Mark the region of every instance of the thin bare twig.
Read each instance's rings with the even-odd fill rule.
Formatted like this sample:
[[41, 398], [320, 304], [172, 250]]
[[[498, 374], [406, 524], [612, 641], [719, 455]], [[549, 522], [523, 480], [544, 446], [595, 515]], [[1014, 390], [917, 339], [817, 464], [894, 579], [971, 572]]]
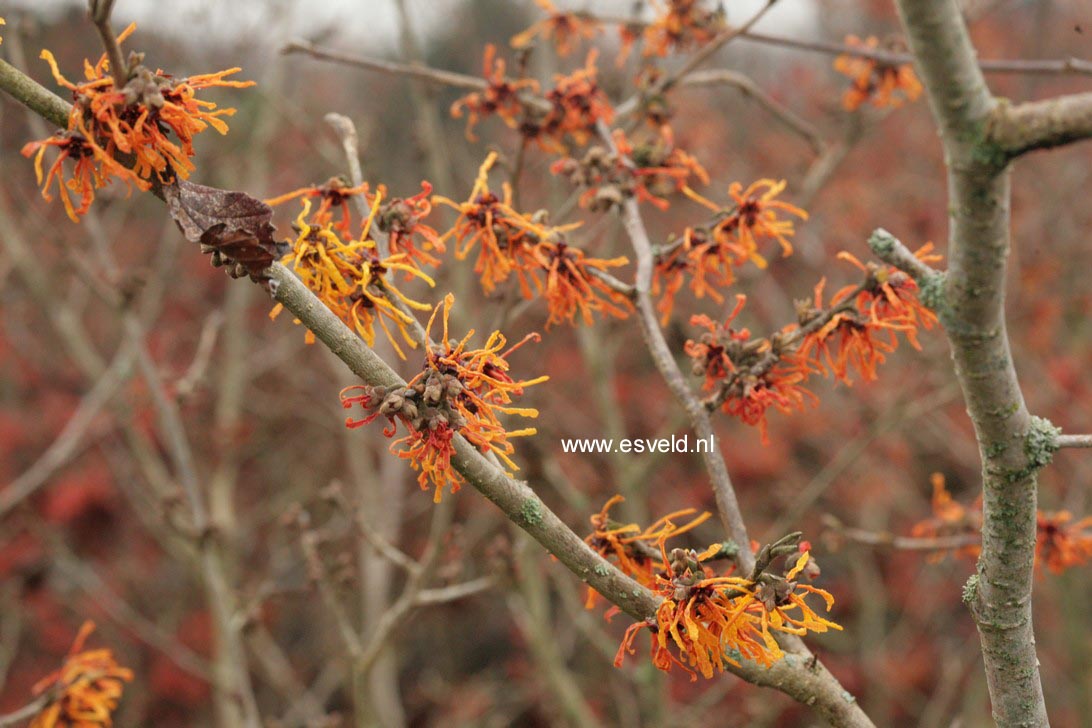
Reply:
[[981, 543], [981, 537], [978, 533], [931, 537], [908, 537], [881, 531], [872, 531], [846, 526], [832, 516], [826, 516], [823, 520], [824, 525], [839, 536], [853, 542], [865, 545], [907, 551], [930, 552], [947, 551]]
[[186, 398], [190, 396], [207, 372], [220, 330], [224, 321], [224, 317], [221, 311], [216, 311], [208, 316], [202, 327], [194, 357], [183, 376], [176, 382], [175, 389], [179, 398]]
[[111, 26], [110, 17], [115, 0], [88, 0], [89, 16], [99, 35], [109, 62], [111, 74], [114, 76], [116, 89], [122, 89], [128, 82], [128, 66], [124, 61], [120, 47]]
[[778, 0], [769, 0], [743, 25], [725, 29], [688, 58], [679, 69], [665, 76], [646, 91], [636, 94], [618, 106], [616, 111], [620, 116], [629, 114], [639, 109], [643, 99], [657, 96], [666, 92], [699, 67], [718, 51], [731, 41], [744, 35], [771, 10]]
[[492, 576], [486, 576], [462, 583], [448, 586], [428, 589], [423, 589], [419, 591], [414, 601], [415, 605], [421, 606], [441, 604], [463, 599], [486, 591], [496, 586], [496, 578]]
[[20, 709], [4, 715], [0, 715], [0, 728], [10, 728], [8, 727], [19, 725], [32, 718], [50, 703], [55, 697], [52, 691], [47, 691]]
[[[659, 318], [650, 295], [654, 265], [653, 250], [636, 201], [633, 197], [625, 200], [622, 212], [623, 222], [636, 256], [635, 302], [638, 322], [651, 356], [669, 389], [685, 410], [698, 439], [717, 442], [709, 415], [701, 401], [689, 387], [673, 356], [659, 325]], [[721, 521], [730, 537], [738, 546], [741, 571], [749, 572], [754, 562], [746, 527], [725, 462], [718, 446], [709, 451], [703, 451], [702, 456], [710, 476]], [[599, 132], [601, 137], [615, 155], [620, 153], [606, 125], [600, 121]]]
[[755, 100], [759, 105], [796, 134], [804, 139], [817, 155], [822, 155], [828, 146], [820, 133], [813, 125], [801, 118], [761, 89], [752, 79], [738, 72], [720, 69], [693, 72], [679, 80], [679, 86], [703, 86], [728, 85], [736, 88], [745, 95]]
[[323, 601], [333, 617], [341, 639], [352, 660], [358, 660], [363, 650], [363, 646], [348, 614], [342, 605], [336, 589], [318, 551], [318, 535], [306, 522], [301, 525], [299, 540], [307, 562], [309, 577], [316, 586]]
[[437, 69], [416, 64], [407, 64], [354, 55], [320, 47], [303, 40], [294, 40], [285, 45], [280, 51], [285, 54], [302, 53], [317, 59], [330, 61], [384, 73], [409, 77], [433, 83], [479, 92], [487, 87], [487, 83], [483, 79], [463, 74]]
[[1057, 442], [1058, 448], [1092, 448], [1092, 434], [1070, 435], [1058, 435]]
[[119, 387], [129, 378], [135, 353], [131, 341], [125, 341], [114, 360], [83, 399], [55, 440], [33, 464], [0, 492], [0, 519], [43, 486], [54, 473], [77, 454], [80, 444], [100, 410], [113, 396]]

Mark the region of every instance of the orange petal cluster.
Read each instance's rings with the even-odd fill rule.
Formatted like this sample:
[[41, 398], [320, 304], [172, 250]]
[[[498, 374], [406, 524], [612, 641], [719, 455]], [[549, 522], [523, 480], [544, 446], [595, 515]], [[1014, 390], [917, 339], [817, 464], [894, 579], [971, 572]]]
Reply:
[[[699, 673], [709, 679], [728, 664], [739, 666], [744, 659], [768, 667], [785, 655], [774, 637], [779, 632], [797, 635], [841, 629], [839, 625], [819, 615], [806, 599], [808, 595], [819, 595], [829, 613], [835, 598], [827, 591], [796, 581], [809, 562], [808, 543], [801, 543], [794, 563], [782, 576], [766, 571], [746, 577], [732, 575], [733, 565], [721, 576], [706, 564], [722, 555], [723, 544], [715, 544], [701, 552], [679, 548], [667, 551], [665, 541], [697, 525], [699, 518], [680, 528], [671, 523], [671, 516], [692, 514], [690, 509], [664, 518], [643, 532], [634, 525], [611, 528], [609, 523], [600, 525], [614, 499], [593, 520], [596, 530], [589, 538], [589, 543], [663, 598], [653, 618], [628, 627], [614, 661], [620, 667], [626, 654], [635, 654], [634, 641], [641, 629], [649, 629], [651, 660], [657, 668], [666, 672], [679, 665], [695, 681]], [[639, 560], [633, 557], [635, 543], [642, 546]], [[649, 548], [648, 540], [655, 539], [655, 547]], [[650, 549], [657, 557], [647, 556]]]
[[[656, 18], [644, 28], [640, 36], [644, 42], [643, 56], [663, 56], [702, 46], [714, 39], [726, 27], [724, 13], [721, 8], [710, 8], [706, 0], [661, 0], [653, 3], [656, 8]], [[624, 60], [637, 36], [632, 28], [623, 27], [622, 37], [623, 49], [621, 60]]]
[[681, 240], [658, 252], [655, 260], [653, 292], [658, 298], [658, 308], [665, 326], [673, 309], [675, 297], [688, 279], [691, 292], [698, 298], [708, 296], [719, 303], [724, 300], [721, 291], [735, 281], [734, 269], [748, 260], [763, 269], [767, 264], [765, 257], [758, 252], [759, 241], [776, 239], [785, 255], [792, 254], [790, 239], [795, 233], [794, 221], [781, 217], [786, 214], [807, 220], [807, 213], [795, 205], [776, 199], [785, 188], [785, 183], [762, 178], [744, 189], [741, 183], [733, 183], [728, 190], [733, 205], [725, 208], [698, 194], [685, 185], [679, 188], [684, 194], [715, 213], [710, 225], [687, 227]]
[[580, 39], [592, 39], [601, 31], [597, 22], [579, 13], [561, 11], [549, 0], [535, 0], [537, 5], [548, 15], [510, 39], [512, 48], [521, 49], [529, 47], [537, 36], [552, 41], [559, 56], [566, 57], [573, 50]]
[[[44, 49], [40, 56], [48, 63], [57, 83], [72, 92], [73, 104], [67, 127], [45, 140], [29, 143], [22, 148], [23, 156], [35, 156], [35, 169], [46, 200], [53, 200], [50, 185], [55, 181], [68, 217], [74, 221], [88, 210], [96, 191], [114, 177], [143, 190], [150, 189], [154, 180], [165, 184], [177, 176], [185, 178], [193, 171], [193, 137], [210, 127], [225, 135], [228, 129], [222, 118], [234, 114], [234, 108], [217, 108], [215, 103], [197, 98], [197, 92], [214, 87], [245, 88], [254, 83], [226, 79], [240, 68], [177, 79], [160, 70], [153, 72], [139, 65], [129, 70], [126, 84], [119, 86], [105, 54], [94, 64], [84, 61], [84, 82], [72, 83], [61, 74], [53, 55]], [[46, 174], [42, 172], [44, 154], [50, 146], [61, 152]], [[65, 180], [62, 163], [68, 158], [76, 161], [72, 174]], [[134, 23], [118, 36], [119, 44], [136, 28]], [[74, 195], [81, 200], [78, 208], [71, 202]]]
[[[885, 360], [885, 355], [896, 350], [900, 332], [915, 349], [921, 348], [917, 338], [918, 329], [931, 329], [937, 320], [936, 315], [922, 305], [918, 297], [918, 286], [910, 276], [894, 268], [862, 263], [851, 254], [843, 252], [838, 257], [853, 264], [866, 274], [865, 282], [858, 286], [846, 286], [835, 293], [824, 310], [822, 300], [825, 278], [816, 286], [812, 305], [800, 309], [801, 324], [805, 324], [825, 310], [834, 312], [826, 315], [826, 324], [804, 335], [799, 351], [812, 369], [829, 373], [847, 385], [852, 383], [850, 373], [855, 372], [865, 380], [877, 379], [876, 367]], [[930, 262], [939, 259], [932, 252], [932, 244], [928, 243], [916, 252], [918, 259]]]
[[539, 338], [533, 333], [509, 348], [503, 334], [495, 331], [480, 349], [468, 348], [473, 329], [458, 342], [449, 338], [449, 314], [455, 298], [449, 294], [434, 310], [426, 328], [429, 335], [442, 308], [442, 339], [427, 352], [422, 370], [404, 386], [390, 387], [355, 385], [342, 390], [341, 400], [345, 409], [360, 405], [367, 413], [360, 419], [347, 418], [346, 425], [351, 428], [363, 426], [383, 416], [389, 421], [383, 434], [393, 438], [401, 421], [407, 435], [391, 443], [391, 451], [408, 462], [419, 473], [418, 482], [423, 490], [434, 488], [434, 501], [440, 502], [445, 485], [456, 493], [464, 481], [450, 462], [455, 453], [453, 438], [458, 433], [482, 452], [493, 454], [514, 472], [519, 467], [510, 459], [515, 450], [508, 438], [535, 434], [534, 427], [508, 431], [500, 420], [500, 415], [516, 415], [529, 418], [538, 417], [537, 409], [513, 407], [514, 399], [522, 395], [526, 387], [546, 381], [546, 376], [528, 380], [516, 380], [510, 375], [507, 357], [525, 343]]
[[[1092, 559], [1092, 515], [1075, 521], [1069, 511], [1046, 512], [1041, 510], [1037, 512], [1037, 528], [1035, 554], [1036, 568], [1044, 567], [1052, 573], [1059, 574], [1072, 567], [1083, 565]], [[982, 501], [981, 494], [969, 508], [954, 500], [946, 487], [943, 475], [935, 472], [931, 477], [932, 489], [932, 516], [915, 524], [910, 532], [913, 537], [942, 539], [957, 536], [977, 537], [982, 527]], [[972, 543], [956, 549], [939, 549], [928, 557], [929, 562], [938, 562], [950, 554], [958, 557], [977, 558], [981, 552], [980, 543]]]
[[117, 707], [123, 691], [123, 683], [133, 680], [133, 671], [118, 665], [110, 649], [85, 650], [84, 645], [96, 626], [89, 621], [83, 624], [61, 668], [47, 676], [33, 686], [34, 695], [48, 695], [48, 702], [31, 720], [28, 728], [109, 728], [112, 724], [112, 713]]
[[[844, 54], [837, 57], [834, 62], [834, 69], [851, 79], [851, 87], [844, 92], [842, 100], [843, 107], [850, 112], [856, 110], [865, 103], [871, 103], [875, 108], [900, 107], [906, 101], [914, 101], [921, 95], [923, 88], [910, 63], [893, 64], [855, 55]], [[879, 49], [879, 40], [872, 35], [863, 41], [855, 35], [848, 35], [845, 40], [848, 46], [870, 50]], [[897, 50], [896, 46], [892, 45], [891, 50]]]
[[471, 141], [477, 140], [472, 129], [482, 120], [495, 114], [509, 127], [516, 128], [518, 119], [524, 107], [519, 95], [523, 92], [537, 92], [539, 87], [537, 82], [532, 79], [511, 80], [506, 76], [507, 64], [503, 58], [498, 58], [496, 48], [492, 43], [485, 47], [483, 62], [483, 74], [486, 85], [482, 90], [472, 92], [455, 101], [450, 109], [451, 116], [458, 118], [467, 115], [466, 138]]
[[1036, 565], [1044, 565], [1054, 574], [1062, 573], [1068, 568], [1086, 563], [1092, 558], [1092, 517], [1086, 517], [1075, 522], [1070, 512], [1062, 511], [1051, 513], [1037, 512]]
[[[947, 489], [944, 476], [940, 473], [932, 473], [931, 478], [932, 494], [931, 503], [933, 516], [914, 525], [911, 530], [911, 535], [918, 538], [930, 538], [941, 539], [956, 536], [973, 536], [980, 532], [982, 523], [981, 498], [970, 509], [954, 500]], [[954, 555], [963, 557], [977, 558], [981, 550], [980, 545], [972, 543], [955, 550]], [[941, 561], [949, 551], [939, 550], [926, 557], [929, 562]]]
[[706, 330], [697, 340], [688, 340], [685, 345], [685, 352], [691, 359], [695, 376], [704, 376], [703, 390], [713, 393], [712, 403], [729, 415], [737, 417], [747, 424], [758, 426], [764, 442], [768, 442], [766, 414], [771, 407], [785, 413], [803, 409], [806, 400], [818, 401], [815, 395], [802, 386], [810, 373], [807, 362], [794, 352], [787, 329], [768, 338], [753, 339], [748, 328], [736, 329], [732, 325], [745, 305], [746, 297], [738, 294], [736, 305], [724, 322], [719, 325], [704, 314], [691, 317], [691, 324]]
[[455, 257], [465, 259], [474, 247], [479, 247], [474, 270], [480, 278], [483, 290], [488, 294], [514, 275], [518, 279], [521, 295], [528, 300], [538, 294], [546, 300], [549, 312], [548, 325], [564, 322], [575, 323], [578, 314], [585, 323], [592, 323], [594, 313], [623, 317], [630, 312], [629, 300], [605, 282], [601, 276], [609, 269], [625, 265], [628, 261], [623, 257], [604, 259], [590, 257], [567, 241], [565, 234], [578, 225], [548, 226], [544, 214], [525, 215], [512, 208], [510, 188], [505, 184], [500, 198], [488, 188], [488, 172], [496, 160], [496, 153], [491, 153], [483, 164], [468, 200], [462, 204], [437, 195], [433, 200], [456, 210], [460, 214], [454, 226], [443, 238], [455, 237]]
[[[608, 512], [616, 505], [624, 501], [623, 496], [615, 495], [608, 500], [599, 512], [589, 517], [593, 530], [585, 539], [586, 543], [604, 558], [612, 562], [624, 573], [646, 587], [651, 587], [655, 580], [655, 563], [659, 555], [657, 545], [660, 539], [679, 535], [693, 529], [711, 517], [710, 512], [704, 512], [682, 526], [675, 525], [675, 519], [692, 516], [696, 513], [696, 509], [690, 508], [673, 512], [662, 517], [643, 530], [637, 523], [623, 524], [611, 518]], [[600, 595], [589, 586], [585, 607], [589, 609], [594, 607]]]

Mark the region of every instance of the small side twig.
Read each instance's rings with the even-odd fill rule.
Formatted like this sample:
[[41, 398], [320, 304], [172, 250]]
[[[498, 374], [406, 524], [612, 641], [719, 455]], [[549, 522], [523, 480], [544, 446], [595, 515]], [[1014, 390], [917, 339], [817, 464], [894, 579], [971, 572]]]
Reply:
[[900, 240], [883, 228], [877, 228], [870, 236], [868, 242], [870, 249], [883, 261], [906, 273], [919, 282], [929, 277], [940, 273], [915, 256]]
[[115, 0], [88, 0], [89, 16], [99, 35], [109, 62], [111, 74], [114, 76], [116, 88], [120, 89], [128, 83], [129, 69], [123, 58], [121, 50], [110, 23], [110, 17]]
[[981, 535], [973, 533], [934, 537], [907, 537], [884, 531], [872, 531], [843, 525], [840, 521], [832, 516], [826, 516], [823, 520], [825, 526], [842, 538], [859, 544], [889, 549], [920, 552], [936, 552], [953, 550], [981, 543]]
[[202, 327], [194, 357], [189, 367], [175, 385], [177, 396], [182, 399], [189, 397], [208, 371], [213, 353], [220, 330], [224, 322], [224, 317], [221, 311], [214, 311], [206, 320]]
[[822, 155], [827, 148], [827, 144], [817, 129], [811, 124], [795, 114], [760, 88], [753, 80], [738, 72], [721, 69], [693, 72], [679, 81], [680, 86], [704, 86], [725, 85], [732, 86], [753, 100], [790, 130], [805, 140], [817, 155]]
[[28, 704], [8, 714], [0, 715], [0, 728], [6, 728], [19, 725], [32, 718], [43, 709], [52, 702], [55, 696], [53, 691], [47, 691]]
[[1002, 152], [1013, 158], [1034, 150], [1049, 149], [1092, 138], [1092, 91], [1060, 96], [1044, 100], [1013, 105], [1002, 103], [998, 104], [989, 120], [986, 133], [987, 142], [998, 146]]
[[429, 82], [478, 92], [488, 86], [483, 79], [463, 74], [428, 67], [416, 64], [407, 64], [354, 55], [320, 47], [304, 40], [296, 40], [288, 43], [280, 50], [284, 54], [301, 53], [320, 60], [326, 60], [379, 72], [410, 77]]
[[1092, 448], [1092, 434], [1068, 435], [1063, 434], [1058, 436], [1056, 445], [1060, 448]]
[[318, 550], [319, 539], [317, 533], [304, 521], [299, 539], [307, 564], [309, 577], [315, 584], [324, 603], [333, 617], [340, 636], [348, 653], [354, 660], [358, 659], [363, 650], [363, 646], [355, 629], [336, 592], [332, 580], [323, 563]]
[[415, 605], [420, 606], [443, 604], [469, 597], [491, 589], [496, 585], [496, 579], [491, 576], [485, 576], [463, 583], [442, 587], [420, 590], [414, 601]]
[[51, 476], [77, 453], [81, 442], [99, 412], [110, 400], [119, 387], [128, 379], [131, 373], [134, 354], [132, 342], [125, 342], [112, 363], [83, 399], [56, 439], [34, 463], [0, 492], [0, 519], [45, 484]]

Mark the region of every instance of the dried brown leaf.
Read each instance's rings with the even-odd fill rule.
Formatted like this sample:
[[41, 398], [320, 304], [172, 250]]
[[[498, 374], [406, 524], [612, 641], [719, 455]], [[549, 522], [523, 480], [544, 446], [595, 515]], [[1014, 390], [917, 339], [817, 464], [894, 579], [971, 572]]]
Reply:
[[213, 265], [227, 265], [227, 272], [234, 277], [248, 276], [271, 292], [272, 281], [265, 273], [266, 269], [286, 252], [287, 244], [273, 239], [272, 210], [267, 204], [242, 192], [218, 189], [178, 179], [162, 188], [171, 215], [187, 239], [202, 245], [202, 252], [213, 254]]

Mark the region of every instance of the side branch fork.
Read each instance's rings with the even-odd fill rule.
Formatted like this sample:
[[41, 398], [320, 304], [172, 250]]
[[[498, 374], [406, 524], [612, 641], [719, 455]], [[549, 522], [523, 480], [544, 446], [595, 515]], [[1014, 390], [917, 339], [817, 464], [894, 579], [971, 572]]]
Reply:
[[987, 141], [998, 146], [1002, 152], [1011, 158], [1039, 149], [1049, 149], [1092, 138], [1092, 92], [1065, 95], [1045, 100], [1012, 105], [1006, 102], [1000, 102], [987, 123], [986, 137]]

